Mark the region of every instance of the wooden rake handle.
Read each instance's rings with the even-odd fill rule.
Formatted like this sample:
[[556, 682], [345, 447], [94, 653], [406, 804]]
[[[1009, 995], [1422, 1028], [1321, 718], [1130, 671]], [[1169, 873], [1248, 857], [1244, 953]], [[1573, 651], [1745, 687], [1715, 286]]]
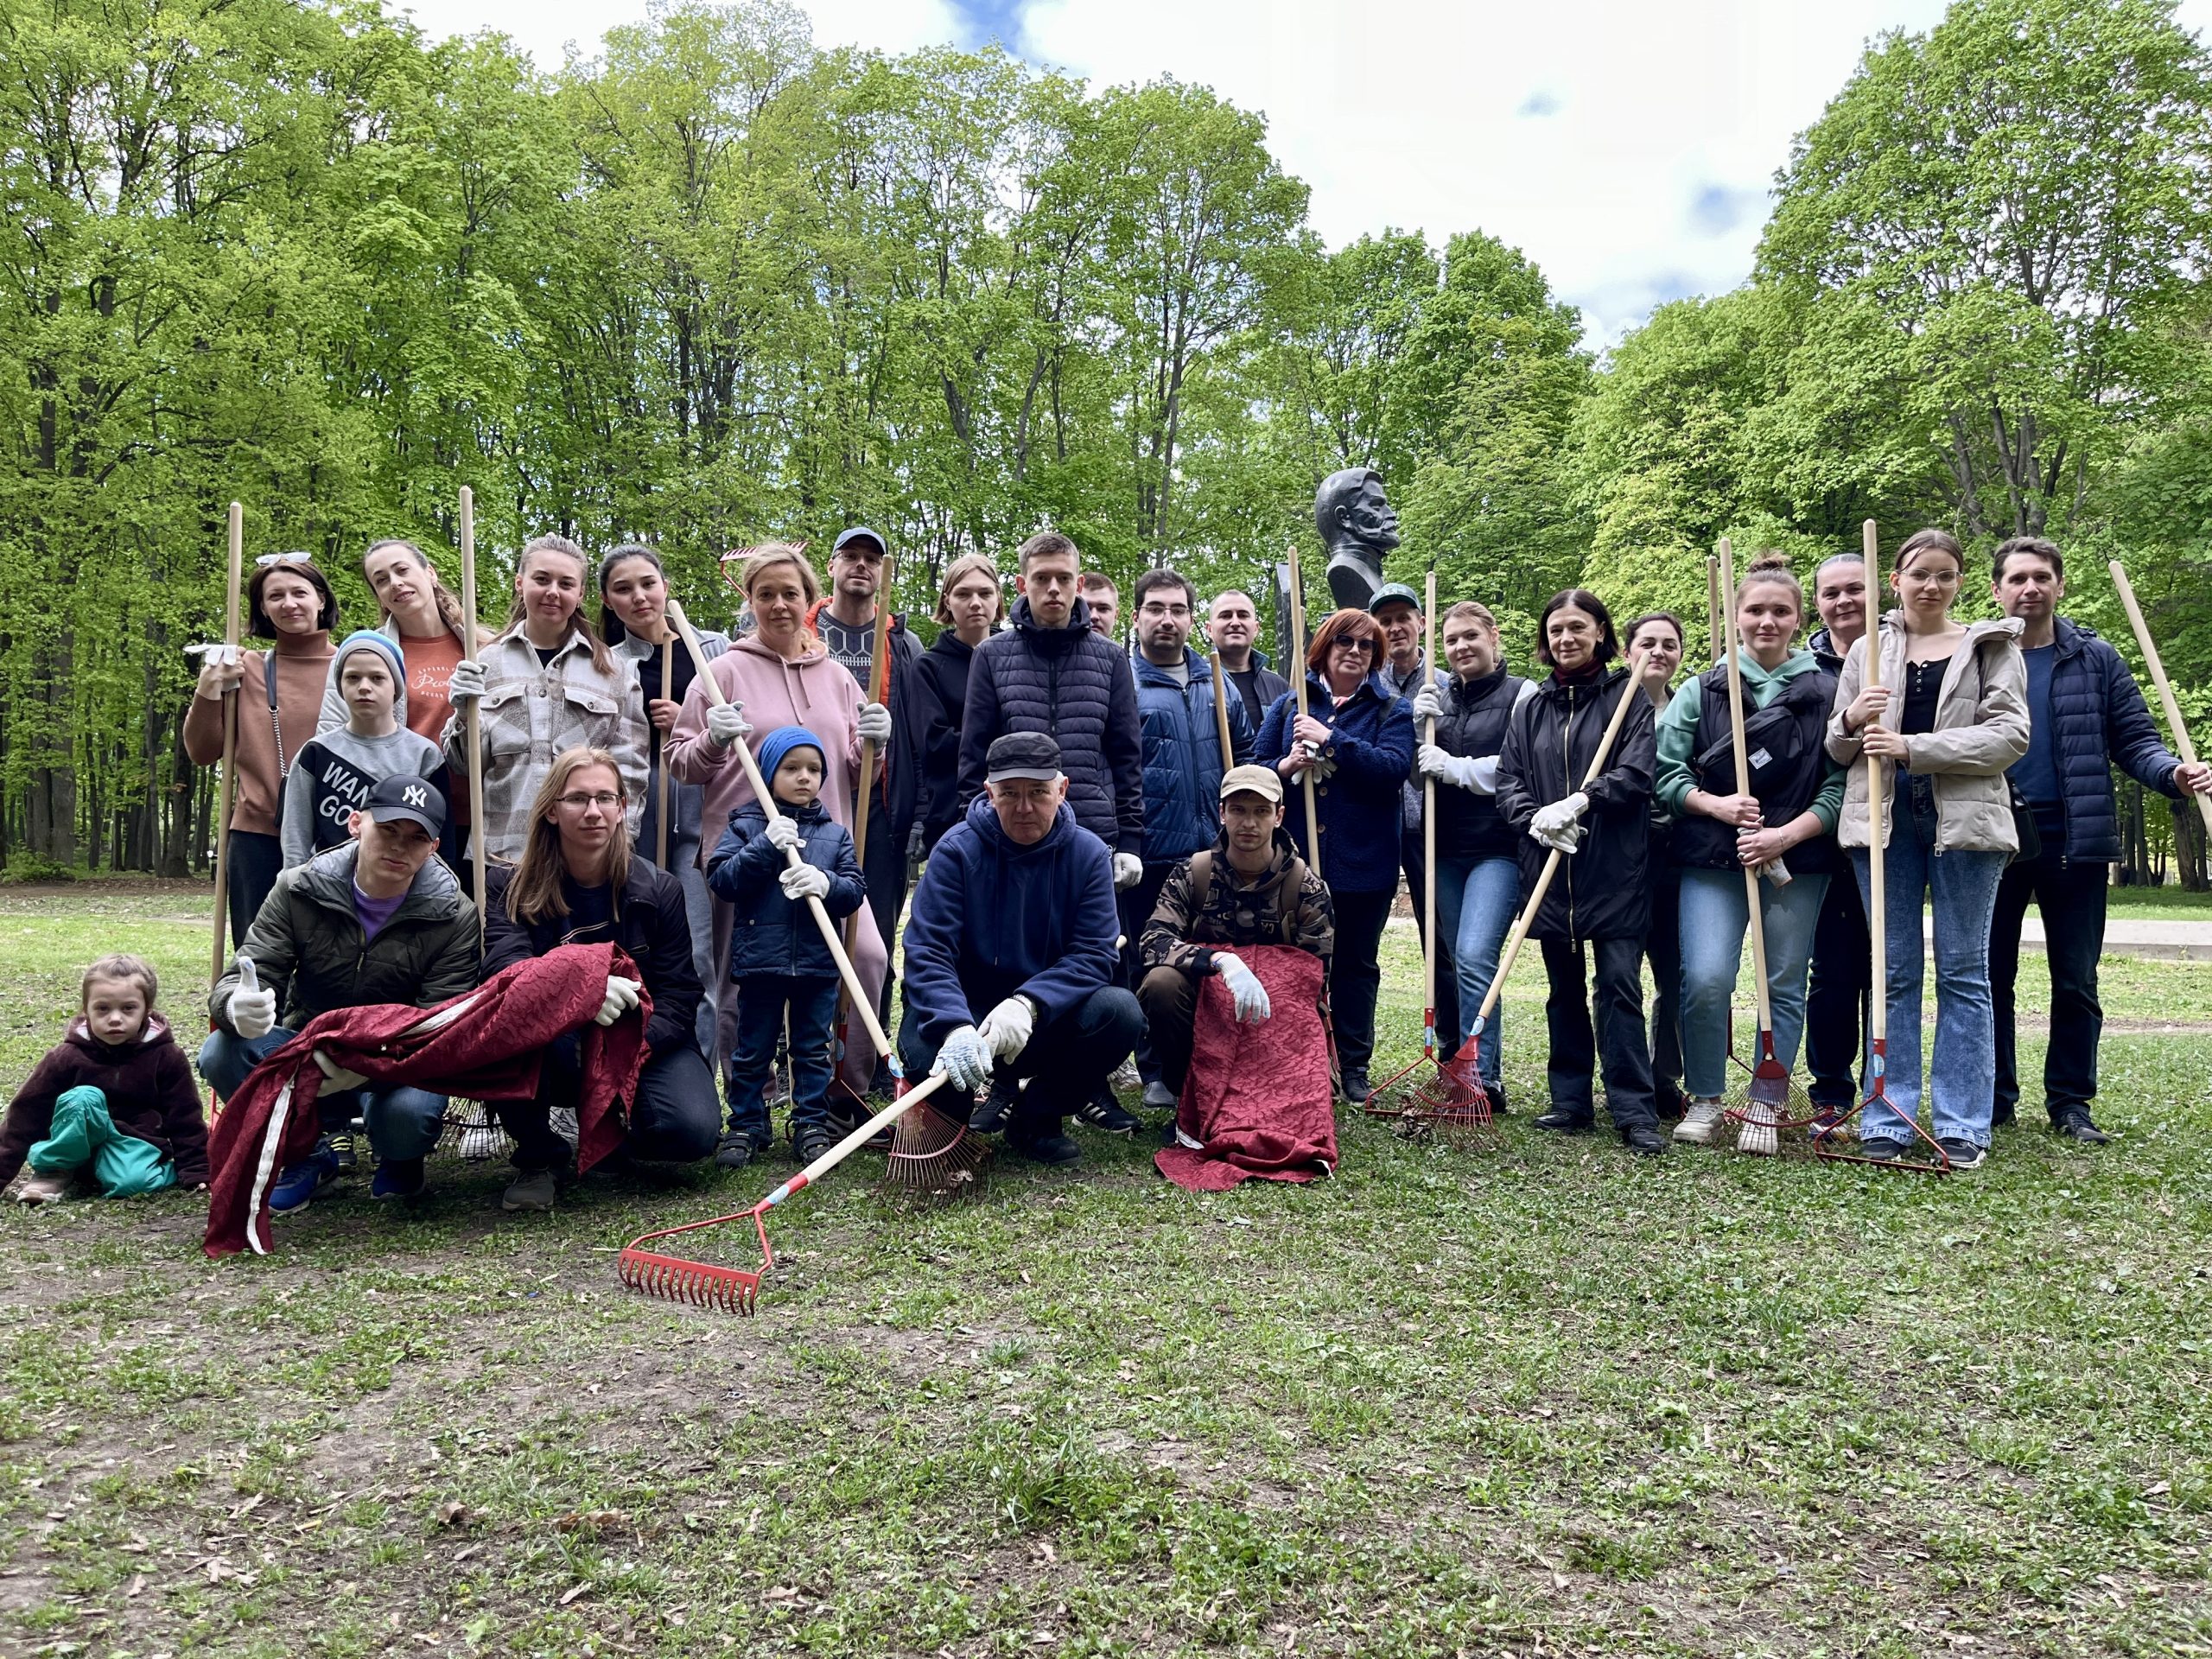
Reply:
[[[2185, 764], [2196, 765], [2198, 758], [2156, 646], [2128, 577], [2120, 560], [2109, 561], [2108, 568], [2153, 680], [2175, 743], [2176, 751]], [[2212, 836], [2212, 797], [2200, 794], [2193, 798], [2208, 830], [2208, 836]]]
[[[1725, 537], [1719, 543], [1718, 561], [1725, 668], [1728, 694], [1734, 778], [1738, 795], [1751, 794], [1739, 643], [1733, 606], [1736, 582], [1732, 542]], [[1758, 1027], [1763, 1034], [1772, 1030], [1772, 1015], [1758, 871], [1744, 867], [1748, 927], [1751, 943]]]
[[[844, 987], [879, 1055], [888, 1058], [893, 1052], [839, 935], [839, 931], [819, 898], [810, 896], [805, 903], [833, 957]], [[716, 707], [729, 702], [713, 677], [696, 636], [680, 604], [672, 598], [667, 601], [667, 616], [681, 636], [707, 701]], [[770, 823], [782, 817], [747, 743], [741, 739], [732, 747]], [[805, 861], [797, 847], [786, 849], [787, 865], [800, 868]]]
[[[1500, 957], [1498, 966], [1477, 1014], [1477, 1024], [1485, 1023], [1495, 1007], [1522, 944], [1565, 855], [1557, 848], [1552, 849], [1527, 902], [1514, 923]], [[1631, 699], [1643, 695], [1637, 681], [1643, 658], [1634, 655], [1629, 659], [1629, 672], [1621, 697], [1600, 739], [1580, 786], [1586, 791], [1605, 766], [1631, 705]]]
[[[1887, 779], [1880, 760], [1866, 754], [1867, 772], [1869, 851], [1868, 909], [1872, 976], [1869, 1007], [1869, 1034], [1875, 1049], [1875, 1075], [1878, 1084], [1883, 1075], [1886, 1036], [1886, 988], [1885, 829]], [[1880, 551], [1876, 522], [1870, 518], [1862, 523], [1863, 556], [1868, 611], [1866, 629], [1862, 638], [1865, 686], [1882, 684], [1879, 623], [1882, 609], [1879, 582]]]

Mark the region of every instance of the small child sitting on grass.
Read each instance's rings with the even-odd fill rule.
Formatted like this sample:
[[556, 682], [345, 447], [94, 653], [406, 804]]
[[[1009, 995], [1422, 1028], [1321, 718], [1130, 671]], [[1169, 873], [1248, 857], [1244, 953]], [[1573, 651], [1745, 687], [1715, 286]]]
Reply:
[[162, 1016], [153, 1011], [158, 985], [154, 968], [137, 956], [104, 956], [86, 969], [80, 986], [80, 1012], [61, 1043], [47, 1054], [14, 1097], [0, 1126], [0, 1190], [29, 1166], [15, 1195], [22, 1203], [38, 1204], [60, 1200], [87, 1173], [106, 1197], [130, 1197], [179, 1185], [202, 1191], [207, 1183], [207, 1128], [192, 1069]]
[[[835, 1143], [826, 1103], [832, 1071], [830, 1046], [840, 988], [836, 965], [804, 901], [818, 897], [833, 919], [852, 915], [865, 900], [865, 887], [849, 832], [829, 817], [818, 798], [826, 766], [822, 741], [803, 728], [782, 727], [769, 732], [756, 746], [757, 759], [780, 812], [773, 825], [757, 800], [735, 810], [706, 868], [709, 887], [735, 907], [728, 973], [739, 997], [734, 1052], [727, 1062], [730, 1123], [715, 1157], [722, 1168], [741, 1168], [774, 1140], [763, 1092], [789, 1009], [790, 1052], [794, 1079], [789, 1133], [798, 1157], [806, 1163]], [[798, 847], [805, 864], [791, 868], [785, 849]]]

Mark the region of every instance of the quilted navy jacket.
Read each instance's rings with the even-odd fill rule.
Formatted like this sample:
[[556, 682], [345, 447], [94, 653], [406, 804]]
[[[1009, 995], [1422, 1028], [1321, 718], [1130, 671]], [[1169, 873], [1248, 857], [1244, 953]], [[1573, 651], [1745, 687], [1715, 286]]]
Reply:
[[1026, 597], [1014, 602], [1011, 629], [995, 635], [977, 647], [969, 668], [962, 728], [959, 784], [962, 802], [972, 803], [983, 788], [988, 746], [999, 736], [1015, 732], [1046, 732], [1058, 741], [1076, 822], [1116, 852], [1141, 855], [1144, 839], [1144, 801], [1136, 694], [1128, 659], [1120, 649], [1090, 628], [1086, 602], [1076, 600], [1068, 627], [1047, 630], [1035, 622]]
[[[727, 973], [732, 980], [760, 976], [836, 979], [837, 965], [804, 903], [785, 896], [779, 876], [789, 866], [785, 855], [766, 838], [766, 814], [756, 800], [735, 810], [709, 861], [705, 875], [711, 892], [732, 903], [735, 911]], [[842, 921], [865, 903], [865, 887], [849, 831], [830, 817], [818, 801], [804, 810], [779, 805], [781, 813], [796, 820], [801, 831], [800, 850], [804, 861], [827, 872], [830, 885], [822, 901], [831, 918]]]
[[2063, 857], [2070, 861], [2115, 863], [2121, 855], [2111, 766], [2119, 766], [2147, 788], [2177, 799], [2181, 792], [2172, 779], [2179, 761], [2161, 740], [2139, 688], [2120, 655], [2095, 633], [2062, 617], [2056, 620], [2056, 649], [2050, 690], [2054, 760], [2059, 774], [2066, 826]]
[[1145, 825], [1142, 856], [1148, 862], [1179, 861], [1215, 843], [1219, 830], [1219, 790], [1225, 766], [1249, 761], [1253, 755], [1254, 732], [1238, 691], [1224, 681], [1232, 754], [1226, 761], [1221, 755], [1210, 663], [1186, 645], [1185, 658], [1187, 683], [1179, 683], [1170, 672], [1140, 656], [1133, 659], [1141, 729]]

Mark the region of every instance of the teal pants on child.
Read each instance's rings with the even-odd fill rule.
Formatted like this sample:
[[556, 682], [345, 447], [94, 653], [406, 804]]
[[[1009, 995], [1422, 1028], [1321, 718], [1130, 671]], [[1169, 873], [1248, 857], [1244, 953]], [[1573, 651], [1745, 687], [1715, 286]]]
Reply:
[[175, 1170], [169, 1160], [154, 1145], [118, 1131], [113, 1124], [104, 1092], [95, 1086], [81, 1085], [65, 1091], [55, 1100], [49, 1137], [30, 1146], [27, 1161], [35, 1173], [49, 1175], [72, 1173], [89, 1167], [105, 1196], [112, 1198], [130, 1197], [161, 1191], [175, 1184]]

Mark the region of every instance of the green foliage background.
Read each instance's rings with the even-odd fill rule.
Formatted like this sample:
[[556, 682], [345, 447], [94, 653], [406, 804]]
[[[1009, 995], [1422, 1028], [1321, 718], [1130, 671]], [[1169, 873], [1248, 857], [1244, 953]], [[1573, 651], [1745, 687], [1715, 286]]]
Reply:
[[1529, 258], [1477, 230], [1432, 245], [1389, 229], [1332, 252], [1306, 225], [1306, 190], [1270, 156], [1263, 120], [1191, 85], [1090, 87], [998, 53], [821, 51], [791, 5], [672, 3], [607, 35], [601, 54], [542, 72], [497, 36], [435, 44], [369, 0], [19, 0], [0, 21], [0, 853], [11, 872], [82, 861], [181, 872], [205, 855], [209, 786], [178, 747], [190, 641], [219, 634], [225, 504], [246, 504], [248, 552], [305, 547], [340, 579], [350, 623], [372, 620], [356, 557], [379, 534], [450, 548], [457, 486], [474, 487], [488, 592], [503, 581], [499, 550], [538, 529], [658, 542], [696, 607], [726, 613], [714, 559], [728, 544], [874, 523], [900, 549], [900, 602], [922, 611], [947, 560], [1058, 524], [1117, 577], [1173, 560], [1205, 587], [1250, 583], [1294, 546], [1321, 576], [1309, 508], [1319, 478], [1350, 464], [1381, 468], [1404, 516], [1401, 575], [1436, 561], [1446, 594], [1485, 599], [1517, 637], [1547, 592], [1579, 580], [1631, 611], [1664, 603], [1704, 619], [1703, 554], [1718, 535], [1812, 559], [1858, 543], [1859, 521], [1947, 524], [1985, 550], [2007, 533], [2048, 531], [2073, 553], [2071, 607], [2127, 645], [2101, 561], [2126, 557], [2191, 712], [2212, 716], [2212, 413], [2204, 279], [2212, 219], [2212, 63], [2163, 0], [1962, 0], [1933, 31], [1880, 37], [1780, 172], [1756, 276], [1738, 292], [1665, 306], [1601, 361]]

